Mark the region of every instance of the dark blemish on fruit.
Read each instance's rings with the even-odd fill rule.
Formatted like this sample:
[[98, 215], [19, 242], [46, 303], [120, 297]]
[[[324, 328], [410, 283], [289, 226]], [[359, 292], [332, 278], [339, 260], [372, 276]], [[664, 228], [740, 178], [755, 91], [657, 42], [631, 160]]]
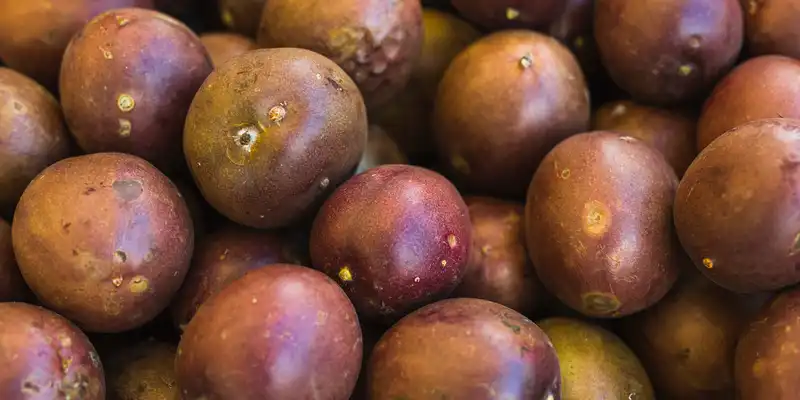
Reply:
[[691, 350], [688, 348], [684, 348], [679, 352], [678, 357], [681, 362], [683, 362], [687, 361], [691, 353]]
[[96, 190], [96, 189], [92, 187], [90, 187], [85, 190], [83, 194], [85, 195], [89, 195], [97, 191]]
[[519, 334], [521, 330], [521, 327], [517, 325], [515, 325], [504, 319], [505, 320], [502, 320], [503, 325], [504, 325], [510, 329], [516, 334]]
[[527, 53], [522, 57], [521, 58], [519, 62], [520, 66], [524, 69], [527, 69], [531, 67], [533, 62], [533, 56], [531, 53]]
[[78, 252], [76, 249], [73, 249], [72, 252], [73, 256], [78, 256], [79, 253]]
[[593, 292], [582, 295], [583, 304], [585, 309], [586, 310], [594, 314], [606, 315], [610, 315], [619, 310], [621, 304], [618, 298], [614, 295], [610, 293]]
[[341, 92], [344, 90], [340, 83], [335, 80], [334, 78], [328, 77], [327, 76], [327, 80], [337, 91]]
[[120, 250], [116, 250], [118, 251], [115, 251], [113, 256], [115, 263], [125, 263], [127, 260], [127, 255], [124, 251]]
[[65, 223], [64, 225], [63, 223], [62, 229], [67, 233], [69, 233], [69, 228], [70, 228], [72, 224], [70, 223]]
[[122, 180], [116, 181], [112, 184], [112, 187], [118, 197], [122, 200], [128, 202], [135, 200], [140, 197], [143, 192], [143, 187], [141, 183], [137, 181], [133, 180]]
[[40, 387], [34, 383], [29, 381], [25, 381], [23, 384], [21, 392], [26, 395], [27, 395], [31, 396], [39, 393], [40, 391]]
[[22, 111], [23, 107], [24, 108], [22, 104], [18, 102], [15, 101], [13, 104], [15, 110], [18, 111]]

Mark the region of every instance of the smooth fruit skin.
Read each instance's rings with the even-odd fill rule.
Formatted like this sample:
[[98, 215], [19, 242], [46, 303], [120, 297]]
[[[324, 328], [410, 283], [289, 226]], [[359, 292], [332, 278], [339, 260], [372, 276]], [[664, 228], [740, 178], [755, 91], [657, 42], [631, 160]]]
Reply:
[[687, 171], [678, 189], [674, 208], [675, 226], [683, 247], [694, 263], [709, 279], [730, 290], [744, 293], [774, 290], [800, 282], [800, 216], [797, 212], [797, 205], [800, 200], [800, 120], [776, 118], [753, 121], [735, 128], [722, 135], [703, 150]]
[[562, 0], [451, 0], [451, 4], [467, 19], [485, 28], [492, 29], [524, 28], [533, 29], [545, 27], [557, 18], [563, 13], [566, 1]]
[[251, 39], [238, 34], [223, 32], [214, 32], [204, 34], [199, 37], [209, 55], [214, 66], [220, 65], [235, 57], [250, 51], [257, 49], [256, 43]]
[[351, 176], [360, 160], [367, 141], [368, 129], [366, 107], [356, 85], [335, 63], [319, 54], [303, 49], [280, 48], [255, 50], [235, 58], [216, 68], [195, 96], [186, 121], [183, 140], [185, 155], [195, 181], [204, 197], [215, 209], [232, 221], [249, 227], [265, 229], [288, 226], [314, 213], [324, 198], [337, 186]]
[[142, 159], [131, 155], [116, 153], [100, 153], [65, 159], [54, 164], [41, 173], [26, 190], [17, 208], [12, 226], [12, 241], [19, 266], [25, 281], [44, 305], [68, 318], [86, 330], [94, 332], [115, 333], [136, 328], [151, 320], [167, 307], [186, 275], [194, 246], [193, 226], [187, 206], [174, 185], [157, 169]]
[[763, 55], [772, 54], [788, 56], [800, 60], [800, 46], [798, 42], [800, 38], [800, 26], [796, 22], [800, 15], [800, 4], [793, 0], [740, 0], [744, 12], [746, 32], [746, 46], [750, 55]]
[[407, 165], [384, 165], [355, 176], [344, 184], [326, 201], [314, 221], [310, 241], [310, 249], [313, 265], [339, 282], [348, 294], [359, 312], [364, 318], [393, 322], [414, 309], [447, 296], [454, 290], [464, 275], [471, 243], [471, 227], [467, 207], [455, 187], [438, 173], [419, 167]]
[[12, 231], [11, 226], [4, 220], [0, 217], [0, 302], [13, 301], [21, 301], [27, 294], [27, 289], [16, 262], [13, 250], [12, 239], [11, 235]]
[[58, 399], [104, 400], [106, 393], [103, 367], [95, 349], [84, 334], [66, 319], [44, 308], [22, 303], [0, 303], [0, 362], [3, 366], [0, 376], [0, 398], [7, 400]]
[[356, 384], [362, 358], [362, 336], [357, 315], [346, 295], [335, 283], [318, 271], [294, 265], [276, 264], [252, 271], [229, 285], [203, 305], [185, 331], [179, 346], [176, 368], [179, 386], [184, 398], [233, 399], [241, 400], [272, 399], [302, 399], [323, 398], [333, 400], [347, 400]]
[[674, 171], [659, 152], [638, 139], [611, 132], [595, 131], [574, 136], [562, 142], [547, 155], [536, 172], [529, 188], [525, 212], [527, 248], [538, 275], [545, 287], [565, 304], [587, 316], [604, 318], [625, 316], [645, 309], [660, 300], [673, 285], [679, 274], [679, 248], [672, 225], [672, 208], [677, 182]]
[[181, 156], [181, 134], [186, 114], [195, 94], [212, 69], [210, 59], [198, 37], [187, 26], [164, 14], [149, 10], [130, 8], [112, 10], [93, 19], [74, 37], [64, 54], [60, 83], [61, 100], [68, 126], [81, 148], [88, 153], [107, 152], [124, 152], [144, 158], [166, 173], [182, 172], [185, 166]]
[[461, 298], [444, 300], [424, 307], [405, 317], [385, 333], [374, 349], [369, 362], [367, 380], [368, 393], [371, 400], [413, 399], [418, 400], [511, 398], [518, 399], [561, 399], [561, 381], [558, 358], [550, 341], [538, 326], [520, 314], [504, 306], [484, 300]]
[[677, 104], [697, 99], [715, 84], [734, 65], [743, 43], [744, 25], [742, 11], [737, 0], [669, 0], [651, 1], [629, 0], [597, 0], [595, 8], [594, 32], [602, 62], [615, 82], [635, 99], [641, 102], [660, 105]]
[[800, 61], [783, 56], [769, 55], [750, 59], [741, 64], [728, 74], [714, 89], [704, 104], [697, 128], [697, 150], [701, 151], [715, 139], [727, 131], [745, 123], [764, 118], [800, 118]]

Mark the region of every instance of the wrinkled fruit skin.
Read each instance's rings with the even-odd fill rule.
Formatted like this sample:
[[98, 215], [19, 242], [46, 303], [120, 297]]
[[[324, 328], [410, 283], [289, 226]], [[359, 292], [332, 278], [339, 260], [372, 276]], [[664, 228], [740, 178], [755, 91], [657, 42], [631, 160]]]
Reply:
[[10, 215], [23, 191], [38, 173], [51, 164], [69, 155], [69, 140], [60, 105], [46, 89], [31, 79], [11, 69], [0, 67], [0, 133], [0, 197], [0, 215]]
[[146, 341], [131, 347], [117, 349], [112, 357], [105, 360], [107, 383], [110, 400], [176, 400], [180, 398], [180, 391], [177, 385], [174, 366], [176, 354], [176, 347], [170, 344], [153, 341]]
[[369, 128], [368, 142], [361, 160], [356, 170], [356, 174], [361, 173], [367, 170], [381, 165], [392, 164], [408, 164], [408, 159], [395, 142], [383, 129], [376, 125], [371, 125]]
[[322, 395], [329, 400], [347, 400], [355, 386], [362, 360], [362, 337], [356, 312], [346, 295], [336, 284], [318, 271], [293, 265], [278, 264], [251, 271], [225, 288], [201, 307], [185, 331], [179, 347], [176, 368], [179, 385], [185, 398], [234, 399], [245, 400], [268, 399], [309, 399]]
[[672, 226], [672, 207], [677, 181], [675, 174], [659, 152], [639, 140], [611, 132], [596, 131], [574, 136], [559, 144], [542, 162], [532, 180], [528, 194], [525, 213], [527, 249], [540, 279], [546, 288], [568, 306], [590, 317], [620, 317], [645, 309], [662, 298], [675, 282], [679, 274], [679, 248]]
[[14, 255], [11, 236], [12, 230], [10, 225], [0, 217], [0, 302], [15, 301], [21, 301], [27, 294], [26, 286], [20, 273]]
[[475, 42], [453, 60], [439, 86], [433, 118], [433, 123], [439, 156], [445, 165], [447, 174], [460, 186], [477, 193], [505, 197], [523, 198], [531, 177], [542, 158], [560, 141], [574, 134], [586, 131], [589, 127], [590, 113], [588, 93], [584, 77], [574, 56], [555, 39], [532, 31], [513, 30], [494, 33]]
[[151, 320], [165, 309], [183, 281], [188, 268], [194, 245], [193, 226], [189, 212], [176, 187], [160, 172], [141, 158], [119, 153], [100, 153], [61, 160], [43, 171], [25, 191], [18, 206], [12, 226], [13, 247], [24, 279], [44, 305], [75, 322], [87, 331], [114, 333], [136, 328]]
[[257, 41], [261, 48], [296, 47], [309, 49], [328, 57], [342, 67], [357, 84], [364, 97], [367, 106], [371, 108], [385, 104], [407, 84], [414, 64], [420, 54], [423, 39], [422, 12], [419, 0], [339, 0], [335, 2], [323, 2], [316, 0], [268, 0], [264, 9]]
[[310, 241], [311, 256], [314, 267], [326, 273], [338, 282], [348, 294], [359, 312], [365, 318], [391, 322], [419, 307], [447, 296], [454, 290], [464, 275], [471, 243], [471, 227], [467, 207], [455, 187], [438, 173], [420, 167], [405, 165], [384, 165], [355, 176], [338, 188], [322, 207], [313, 224]]
[[205, 237], [198, 242], [197, 249], [192, 260], [192, 265], [180, 290], [173, 301], [171, 312], [176, 326], [183, 326], [189, 322], [202, 304], [229, 284], [251, 270], [272, 264], [285, 262], [298, 264], [298, 258], [288, 244], [287, 239], [277, 232], [256, 230], [230, 225]]
[[218, 0], [222, 22], [227, 28], [248, 37], [255, 38], [257, 34], [263, 10], [267, 0]]
[[561, 399], [561, 383], [558, 360], [551, 342], [538, 326], [520, 314], [504, 306], [484, 300], [463, 298], [445, 300], [424, 307], [405, 317], [384, 334], [374, 349], [369, 362], [367, 384], [371, 400], [413, 399], [417, 400], [452, 399], [488, 399], [487, 393], [496, 393], [496, 398], [541, 399]]
[[88, 153], [105, 152], [124, 152], [142, 157], [168, 173], [178, 171], [185, 167], [181, 159], [181, 134], [185, 117], [195, 93], [212, 70], [209, 58], [199, 38], [187, 27], [171, 17], [154, 11], [139, 9], [118, 9], [103, 14], [94, 19], [73, 39], [65, 52], [60, 81], [61, 100], [68, 126], [82, 149]]
[[680, 103], [696, 99], [713, 86], [734, 64], [742, 46], [744, 26], [742, 11], [737, 0], [669, 0], [656, 2], [635, 0], [597, 0], [595, 7], [595, 22], [594, 31], [602, 61], [615, 83], [640, 102], [664, 105]]
[[42, 308], [22, 303], [0, 303], [0, 362], [4, 366], [0, 378], [0, 398], [8, 400], [55, 399], [105, 400], [105, 385], [103, 367], [93, 346], [81, 331], [61, 316]]
[[365, 105], [355, 83], [332, 61], [316, 53], [301, 49], [282, 48], [251, 51], [216, 68], [196, 95], [188, 115], [184, 135], [184, 151], [194, 179], [206, 200], [220, 213], [238, 224], [262, 229], [284, 227], [315, 212], [322, 200], [337, 186], [351, 176], [360, 160], [367, 141], [368, 126]]
[[715, 139], [732, 128], [763, 118], [800, 118], [800, 61], [782, 56], [761, 56], [746, 61], [738, 66], [719, 83], [704, 104], [697, 128], [697, 148], [699, 152], [706, 147]]
[[796, 212], [800, 194], [800, 120], [775, 118], [754, 121], [732, 129], [705, 148], [687, 171], [678, 189], [674, 209], [676, 229], [684, 248], [694, 263], [709, 279], [730, 290], [744, 293], [774, 290], [800, 282], [800, 216]]
[[95, 16], [112, 9], [127, 7], [153, 8], [153, 0], [71, 0], [67, 1], [37, 0], [23, 1], [9, 0], [0, 4], [0, 57], [8, 66], [37, 81], [53, 92], [58, 89], [59, 72], [64, 52], [74, 34]]
[[501, 304], [527, 316], [533, 316], [541, 307], [545, 300], [545, 292], [528, 257], [525, 247], [524, 228], [524, 205], [497, 199], [484, 197], [468, 197], [464, 199], [468, 207], [472, 226], [472, 245], [466, 274], [453, 296], [485, 299]]
[[595, 325], [577, 319], [556, 317], [543, 320], [538, 323], [543, 332], [550, 338], [557, 354], [561, 371], [563, 400], [608, 399], [630, 399], [655, 400], [655, 395], [647, 374], [636, 356], [619, 337], [607, 330]]
[[796, 59], [800, 58], [800, 26], [796, 22], [800, 16], [800, 4], [792, 0], [740, 0], [744, 12], [746, 32], [746, 46], [749, 54], [756, 55], [774, 54], [788, 56]]
[[200, 40], [205, 47], [209, 55], [214, 66], [218, 66], [235, 57], [257, 48], [256, 43], [250, 38], [237, 34], [222, 32], [216, 33], [208, 33], [200, 36]]
[[533, 29], [545, 27], [558, 17], [563, 11], [565, 7], [565, 0], [451, 0], [452, 4], [464, 18], [491, 30], [515, 28], [526, 28]]
[[737, 399], [746, 400], [775, 399], [793, 399], [800, 389], [798, 374], [800, 370], [800, 362], [795, 351], [800, 345], [797, 335], [800, 330], [800, 291], [793, 289], [779, 295], [755, 317], [740, 337], [736, 348], [735, 361], [735, 383], [737, 394]]
[[592, 129], [599, 130], [615, 131], [641, 140], [660, 151], [675, 171], [680, 178], [696, 156], [695, 143], [695, 136], [696, 122], [687, 112], [683, 111], [652, 107], [626, 100], [607, 102], [594, 113]]

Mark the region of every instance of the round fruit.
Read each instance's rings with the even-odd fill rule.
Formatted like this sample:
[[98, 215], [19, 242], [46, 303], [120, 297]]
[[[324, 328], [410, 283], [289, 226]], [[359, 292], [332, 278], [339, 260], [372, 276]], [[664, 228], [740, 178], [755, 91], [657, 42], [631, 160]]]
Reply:
[[67, 123], [81, 148], [88, 153], [105, 152], [124, 152], [142, 157], [166, 172], [172, 172], [184, 167], [180, 142], [184, 120], [194, 95], [212, 69], [211, 63], [201, 42], [189, 28], [167, 15], [153, 11], [133, 8], [109, 11], [93, 19], [73, 39], [65, 52], [60, 81], [61, 99]]
[[321, 55], [307, 50], [287, 48], [254, 50], [229, 61], [215, 70], [196, 95], [187, 118], [184, 135], [184, 151], [195, 180], [205, 199], [222, 214], [237, 223], [256, 228], [272, 228], [286, 226], [313, 213], [321, 200], [334, 188], [350, 176], [360, 161], [367, 140], [368, 124], [363, 100], [355, 84], [336, 64]]
[[218, 0], [222, 22], [229, 29], [246, 36], [254, 38], [256, 36], [265, 4], [268, 0]]
[[339, 0], [335, 2], [312, 0], [268, 0], [264, 8], [257, 43], [263, 48], [294, 47], [309, 49], [328, 57], [344, 69], [357, 84], [369, 108], [384, 104], [407, 84], [413, 66], [420, 53], [423, 37], [421, 4], [419, 0]]
[[561, 389], [558, 358], [548, 337], [532, 322], [520, 314], [504, 306], [484, 300], [463, 298], [444, 300], [422, 308], [404, 318], [383, 335], [373, 351], [368, 368], [367, 384], [370, 400], [421, 399], [481, 399], [485, 398], [534, 399], [560, 399]]
[[338, 281], [344, 288], [363, 317], [390, 322], [425, 304], [444, 298], [453, 291], [464, 275], [471, 242], [471, 229], [467, 206], [454, 186], [442, 176], [432, 171], [409, 165], [384, 165], [355, 176], [338, 188], [322, 207], [313, 224], [310, 241], [310, 248], [313, 265]]
[[7, 400], [56, 399], [105, 400], [105, 385], [103, 367], [93, 346], [82, 332], [61, 316], [39, 307], [22, 303], [0, 303], [0, 362], [3, 366], [0, 381], [0, 398]]
[[742, 11], [738, 0], [667, 0], [657, 1], [625, 0], [600, 0], [596, 2], [594, 31], [602, 61], [612, 78], [619, 86], [641, 102], [661, 104], [674, 104], [696, 99], [713, 86], [734, 64], [742, 46], [744, 25]]
[[69, 139], [59, 104], [47, 90], [31, 79], [8, 68], [0, 67], [0, 133], [0, 197], [0, 214], [11, 214], [19, 198], [26, 187], [38, 173], [51, 164], [69, 155]]
[[561, 14], [565, 7], [565, 0], [451, 0], [452, 5], [467, 19], [489, 29], [526, 28], [534, 29], [547, 26]]
[[800, 46], [798, 42], [800, 38], [800, 26], [796, 22], [800, 16], [800, 4], [793, 0], [740, 0], [745, 13], [746, 41], [748, 53], [755, 55], [761, 55], [772, 54], [789, 56], [796, 59], [800, 58]]
[[109, 395], [110, 400], [168, 400], [179, 399], [180, 392], [176, 382], [174, 366], [176, 354], [176, 349], [174, 345], [153, 341], [147, 341], [128, 348], [117, 348], [112, 357], [106, 360], [106, 372]]
[[20, 273], [16, 262], [12, 244], [11, 227], [6, 221], [0, 218], [0, 302], [19, 300], [23, 299], [27, 293], [26, 286]]
[[696, 266], [713, 281], [730, 290], [742, 292], [771, 291], [800, 282], [800, 214], [796, 213], [800, 196], [800, 120], [775, 118], [754, 121], [732, 129], [705, 148], [689, 168], [679, 186], [675, 202], [675, 226], [681, 242]]
[[180, 343], [176, 365], [178, 381], [185, 398], [246, 399], [310, 399], [322, 395], [329, 400], [347, 400], [355, 386], [362, 360], [362, 338], [357, 315], [347, 297], [335, 283], [317, 271], [299, 266], [279, 264], [251, 271], [229, 285], [202, 306], [185, 331]]
[[216, 33], [208, 33], [200, 36], [200, 40], [205, 47], [209, 55], [214, 66], [218, 66], [235, 57], [257, 48], [256, 43], [251, 39], [241, 35], [231, 33], [220, 32]]
[[439, 155], [446, 164], [447, 173], [466, 188], [479, 192], [493, 195], [522, 197], [539, 162], [557, 143], [569, 136], [587, 130], [590, 119], [589, 97], [583, 75], [573, 55], [561, 44], [551, 37], [530, 31], [515, 30], [499, 32], [480, 39], [458, 55], [448, 68], [438, 90], [433, 119]]
[[186, 205], [175, 186], [161, 173], [147, 162], [135, 156], [116, 153], [101, 153], [62, 160], [44, 170], [25, 191], [18, 206], [12, 226], [13, 247], [24, 279], [44, 305], [72, 320], [86, 330], [98, 332], [120, 332], [141, 326], [164, 310], [181, 284], [188, 269], [194, 242], [191, 219]]
[[677, 180], [674, 173], [661, 154], [640, 140], [610, 132], [596, 131], [574, 136], [560, 143], [542, 162], [531, 182], [526, 205], [526, 230], [527, 248], [537, 272], [545, 287], [567, 305], [590, 317], [619, 317], [640, 311], [659, 301], [671, 287], [679, 274], [679, 246], [674, 239], [672, 223], [672, 208]]

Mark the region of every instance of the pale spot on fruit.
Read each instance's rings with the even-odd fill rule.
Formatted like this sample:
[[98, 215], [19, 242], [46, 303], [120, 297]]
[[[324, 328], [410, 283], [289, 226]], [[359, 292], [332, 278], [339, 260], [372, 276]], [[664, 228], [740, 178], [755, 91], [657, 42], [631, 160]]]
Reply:
[[285, 107], [285, 102], [280, 104], [272, 107], [268, 112], [268, 117], [271, 122], [277, 124], [275, 125], [279, 125], [284, 119], [286, 117], [287, 111]]
[[795, 236], [790, 253], [790, 255], [795, 255], [799, 253], [800, 253], [800, 233], [799, 233]]
[[130, 292], [135, 294], [139, 294], [144, 292], [149, 289], [149, 283], [148, 279], [142, 276], [135, 276], [131, 281], [129, 288]]
[[353, 280], [353, 276], [349, 266], [344, 266], [339, 270], [338, 275], [339, 279], [343, 282], [350, 282]]
[[121, 276], [117, 276], [112, 279], [112, 283], [115, 287], [119, 287], [122, 285], [123, 281], [123, 277]]
[[635, 138], [630, 136], [621, 136], [620, 139], [621, 140], [629, 143], [636, 142], [638, 139]]
[[130, 21], [126, 18], [121, 16], [117, 16], [116, 18], [117, 24], [119, 27], [123, 27], [127, 25]]
[[143, 191], [143, 185], [139, 181], [131, 180], [120, 180], [116, 181], [112, 184], [112, 188], [118, 198], [126, 202], [129, 202], [138, 199], [142, 195]]
[[233, 164], [241, 166], [245, 165], [254, 151], [256, 145], [259, 139], [260, 131], [258, 127], [251, 125], [237, 125], [238, 129], [234, 132], [226, 149], [226, 155]]
[[602, 236], [607, 231], [611, 224], [611, 215], [610, 211], [606, 206], [606, 205], [598, 201], [592, 201], [585, 204], [584, 231], [591, 236]]
[[748, 6], [748, 13], [752, 15], [755, 15], [759, 10], [759, 6], [758, 1], [754, 0], [750, 0]]
[[326, 322], [329, 315], [329, 314], [323, 311], [317, 311], [316, 325], [320, 326], [325, 325]]
[[509, 20], [514, 20], [518, 18], [520, 14], [519, 10], [516, 9], [509, 6], [506, 10], [506, 18]]
[[221, 17], [223, 23], [230, 28], [233, 28], [235, 23], [234, 18], [232, 13], [229, 8], [228, 10], [227, 8], [222, 10]]
[[70, 337], [61, 335], [60, 337], [59, 335], [59, 340], [62, 347], [67, 347], [65, 348], [71, 347], [72, 343], [72, 341]]
[[752, 367], [752, 372], [754, 377], [759, 378], [763, 377], [765, 375], [766, 371], [766, 366], [764, 362], [759, 357], [754, 363]]
[[419, 283], [420, 282], [420, 278], [419, 277], [415, 277], [414, 280], [415, 283]]
[[466, 175], [470, 174], [471, 169], [468, 163], [464, 157], [458, 154], [452, 156], [450, 161], [455, 170], [462, 174]]
[[611, 117], [616, 118], [621, 116], [627, 113], [627, 107], [623, 104], [617, 104], [613, 109], [611, 113]]
[[446, 267], [447, 265], [447, 261], [445, 260], [441, 260], [441, 265], [442, 267]]
[[694, 71], [694, 67], [692, 65], [686, 64], [685, 65], [681, 65], [678, 70], [678, 74], [684, 77], [688, 76]]
[[457, 238], [455, 235], [451, 234], [447, 236], [447, 242], [450, 248], [452, 249], [456, 247], [458, 243]]
[[135, 100], [131, 95], [127, 94], [122, 94], [118, 96], [117, 103], [118, 108], [123, 112], [128, 112], [132, 111], [135, 107]]
[[562, 170], [561, 171], [559, 174], [559, 178], [566, 180], [567, 179], [570, 177], [571, 173], [570, 169], [566, 168]]
[[256, 304], [258, 303], [258, 299], [254, 297], [253, 297], [251, 301], [252, 304]]
[[574, 39], [573, 44], [574, 47], [579, 49], [583, 47], [585, 45], [585, 41], [584, 37], [580, 36], [579, 36]]
[[524, 69], [527, 69], [531, 67], [533, 63], [533, 55], [530, 53], [526, 53], [519, 61], [520, 66]]
[[713, 269], [714, 267], [714, 263], [712, 259], [708, 258], [704, 258], [702, 259], [702, 263], [706, 269]]
[[114, 58], [112, 52], [107, 49], [103, 47], [98, 47], [99, 49], [102, 53], [104, 58], [108, 60], [110, 60]]
[[700, 48], [701, 44], [702, 41], [700, 36], [696, 35], [692, 35], [689, 39], [688, 44], [690, 48], [695, 49], [696, 49]]
[[326, 177], [321, 180], [319, 185], [321, 189], [325, 189], [329, 186], [330, 182], [329, 178]]
[[489, 254], [491, 250], [491, 246], [487, 245], [483, 245], [480, 250], [482, 254], [483, 255], [485, 256]]
[[621, 304], [617, 297], [611, 293], [595, 292], [590, 292], [582, 295], [583, 307], [587, 312], [597, 315], [609, 315], [614, 313], [620, 308]]
[[69, 370], [69, 368], [71, 365], [73, 361], [72, 357], [67, 357], [63, 359], [62, 360], [61, 366], [63, 374], [68, 374]]
[[124, 119], [120, 119], [118, 120], [119, 124], [119, 128], [118, 132], [121, 137], [129, 137], [131, 133], [132, 129], [132, 125], [130, 120]]

